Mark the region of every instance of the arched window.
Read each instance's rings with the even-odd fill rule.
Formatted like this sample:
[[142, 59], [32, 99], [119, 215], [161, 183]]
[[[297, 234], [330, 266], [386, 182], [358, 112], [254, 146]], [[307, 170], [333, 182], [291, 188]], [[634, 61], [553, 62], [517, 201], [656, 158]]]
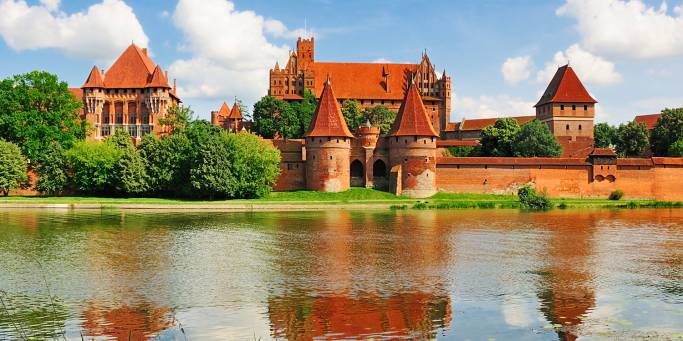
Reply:
[[566, 130], [569, 130], [570, 128], [569, 124], [566, 125]]
[[578, 128], [578, 130], [582, 130], [582, 125], [579, 125]]
[[382, 177], [386, 177], [386, 166], [383, 160], [378, 160], [374, 162], [373, 167], [373, 178]]

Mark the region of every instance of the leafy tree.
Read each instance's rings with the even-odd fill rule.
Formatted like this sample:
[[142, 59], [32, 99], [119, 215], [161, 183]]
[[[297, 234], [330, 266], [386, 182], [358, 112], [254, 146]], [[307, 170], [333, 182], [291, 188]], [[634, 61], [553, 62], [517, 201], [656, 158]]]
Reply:
[[371, 108], [366, 108], [364, 114], [365, 118], [369, 120], [373, 126], [380, 127], [380, 135], [386, 135], [390, 130], [392, 125], [396, 118], [397, 113], [390, 110], [386, 107], [382, 105], [378, 105]]
[[265, 96], [254, 105], [254, 122], [253, 129], [257, 134], [266, 138], [273, 138], [277, 134], [284, 138], [293, 138], [302, 136], [302, 125], [297, 114], [288, 103], [278, 99], [269, 96]]
[[70, 166], [72, 175], [71, 180], [75, 189], [83, 193], [96, 194], [111, 194], [115, 192], [115, 187], [117, 176], [117, 166], [122, 154], [121, 150], [116, 147], [113, 143], [89, 142], [79, 142], [72, 148], [66, 152], [66, 159]]
[[251, 113], [248, 108], [243, 102], [241, 99], [236, 99], [236, 103], [241, 113], [244, 120], [248, 120], [251, 119]]
[[185, 129], [194, 119], [194, 111], [190, 107], [186, 107], [181, 105], [175, 105], [168, 109], [164, 118], [159, 119], [159, 123], [164, 126], [170, 126], [172, 132], [181, 131]]
[[481, 133], [481, 140], [480, 138], [482, 156], [489, 156], [506, 157], [513, 156], [513, 143], [521, 129], [517, 121], [511, 118], [503, 118], [497, 120], [494, 125], [484, 128]]
[[136, 149], [126, 129], [117, 129], [113, 135], [107, 138], [106, 142], [121, 152], [120, 158], [117, 161], [114, 173], [113, 186], [118, 193], [128, 195], [138, 195], [148, 191], [148, 179], [146, 171], [146, 165], [144, 160]]
[[616, 144], [617, 136], [617, 131], [615, 127], [611, 126], [607, 123], [599, 123], [594, 126], [594, 139], [595, 147], [600, 148], [607, 148]]
[[35, 189], [40, 192], [49, 195], [57, 195], [62, 193], [68, 186], [69, 179], [66, 172], [68, 166], [65, 157], [65, 152], [61, 145], [55, 142], [49, 144], [40, 162], [36, 167], [36, 171], [38, 178]]
[[645, 125], [641, 123], [637, 123], [633, 121], [626, 124], [621, 124], [617, 129], [616, 152], [622, 157], [629, 157], [642, 156], [649, 144], [648, 133]]
[[666, 156], [670, 149], [671, 145], [683, 137], [683, 108], [677, 108], [675, 109], [665, 109], [661, 112], [662, 116], [657, 122], [651, 134], [651, 149], [655, 156]]
[[308, 128], [311, 122], [319, 101], [318, 101], [313, 93], [309, 90], [305, 90], [304, 97], [301, 101], [288, 103], [294, 112], [298, 120], [300, 125], [300, 129], [293, 137], [301, 138]]
[[226, 134], [219, 134], [221, 135], [211, 136], [207, 142], [200, 148], [194, 166], [190, 172], [190, 180], [192, 187], [196, 190], [195, 194], [212, 199], [217, 197], [224, 198], [234, 195], [237, 181], [230, 166], [232, 162], [232, 145], [228, 142], [230, 137]]
[[682, 138], [670, 145], [668, 155], [672, 157], [683, 157], [683, 138]]
[[476, 156], [477, 154], [478, 149], [473, 146], [451, 146], [446, 148], [446, 156], [459, 157], [467, 157]]
[[367, 117], [366, 119], [362, 108], [358, 102], [354, 100], [345, 100], [342, 104], [341, 110], [347, 125], [349, 129], [353, 132], [359, 127], [366, 123]]
[[187, 187], [189, 179], [191, 144], [186, 134], [181, 133], [167, 135], [162, 140], [153, 135], [146, 135], [142, 140], [139, 147], [140, 155], [145, 161], [149, 187], [150, 191], [157, 194], [177, 196], [184, 193], [183, 189]]
[[40, 160], [48, 145], [55, 141], [65, 148], [69, 148], [77, 141], [84, 139], [87, 131], [86, 123], [80, 120], [78, 114], [81, 104], [69, 90], [66, 82], [59, 81], [56, 75], [39, 71], [33, 71], [0, 81], [0, 138], [18, 144], [24, 153], [31, 161]]
[[134, 150], [135, 147], [129, 134], [126, 129], [116, 129], [113, 134], [106, 139], [105, 142], [119, 149], [127, 149]]
[[518, 157], [559, 157], [562, 153], [562, 148], [548, 127], [548, 126], [536, 120], [534, 120], [523, 125], [512, 143], [513, 154]]
[[0, 140], [0, 191], [6, 197], [10, 191], [18, 188], [22, 184], [27, 181], [27, 163], [25, 157], [22, 155], [21, 150], [16, 144]]

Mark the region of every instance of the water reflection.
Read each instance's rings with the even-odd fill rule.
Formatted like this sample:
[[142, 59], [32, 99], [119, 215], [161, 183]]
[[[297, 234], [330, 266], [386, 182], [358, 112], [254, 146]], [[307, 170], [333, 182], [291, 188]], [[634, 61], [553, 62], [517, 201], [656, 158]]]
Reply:
[[84, 330], [83, 335], [90, 337], [98, 337], [102, 336], [119, 340], [145, 340], [153, 338], [162, 331], [175, 325], [175, 317], [173, 312], [168, 308], [157, 308], [147, 302], [143, 303], [139, 303], [135, 306], [130, 306], [126, 305], [117, 307], [107, 307], [98, 302], [90, 301], [85, 303], [82, 314], [82, 327]]

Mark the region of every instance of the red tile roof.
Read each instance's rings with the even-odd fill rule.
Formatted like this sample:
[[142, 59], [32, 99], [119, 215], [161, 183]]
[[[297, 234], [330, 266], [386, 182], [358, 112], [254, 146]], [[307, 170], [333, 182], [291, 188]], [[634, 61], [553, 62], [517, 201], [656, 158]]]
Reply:
[[83, 97], [83, 90], [80, 88], [69, 88], [69, 91], [80, 101], [82, 101]]
[[389, 134], [391, 136], [439, 136], [433, 127], [427, 114], [421, 98], [416, 86], [412, 83], [409, 87]]
[[579, 103], [598, 103], [595, 99], [591, 97], [573, 70], [568, 64], [559, 68], [536, 106], [538, 106], [549, 103], [558, 103], [562, 102]]
[[89, 75], [85, 83], [86, 84], [83, 84], [82, 88], [102, 88], [104, 87], [104, 83], [102, 77], [102, 76], [97, 66], [93, 66]]
[[[335, 85], [335, 92], [340, 99], [367, 99], [402, 100], [407, 89], [407, 79], [417, 71], [419, 64], [413, 64], [356, 63], [316, 62], [312, 64], [314, 72], [323, 77], [316, 77], [316, 96], [320, 97], [325, 81], [325, 76], [329, 76]], [[385, 86], [385, 74], [388, 74], [388, 92]]]
[[143, 88], [147, 85], [150, 75], [154, 72], [156, 65], [147, 55], [146, 50], [141, 49], [132, 43], [119, 57], [111, 67], [106, 71], [104, 79], [106, 88]]
[[224, 102], [218, 112], [218, 116], [221, 117], [228, 117], [230, 114], [230, 110], [226, 102]]
[[[482, 130], [487, 127], [493, 125], [497, 120], [506, 117], [498, 117], [494, 118], [473, 119], [469, 120], [463, 119], [459, 126], [459, 130], [464, 131], [471, 131]], [[521, 125], [525, 124], [535, 119], [537, 116], [517, 116], [515, 117], [507, 117], [515, 120]]]
[[324, 85], [318, 106], [315, 112], [310, 126], [305, 135], [307, 137], [311, 136], [340, 137], [353, 137], [353, 134], [349, 130], [331, 86], [329, 79]]
[[507, 157], [437, 157], [436, 161], [437, 164], [460, 165], [530, 165], [569, 165], [580, 166], [587, 165], [585, 158], [529, 158]]
[[168, 81], [163, 73], [163, 72], [159, 66], [156, 66], [152, 74], [149, 78], [149, 80], [146, 86], [147, 88], [152, 87], [170, 88]]
[[242, 115], [239, 107], [237, 103], [238, 102], [235, 102], [230, 113], [230, 117], [229, 115], [228, 118], [233, 119], [242, 119]]
[[634, 118], [635, 123], [641, 123], [645, 125], [648, 130], [653, 130], [656, 124], [656, 123], [661, 116], [661, 114], [650, 114], [646, 115], [639, 115]]

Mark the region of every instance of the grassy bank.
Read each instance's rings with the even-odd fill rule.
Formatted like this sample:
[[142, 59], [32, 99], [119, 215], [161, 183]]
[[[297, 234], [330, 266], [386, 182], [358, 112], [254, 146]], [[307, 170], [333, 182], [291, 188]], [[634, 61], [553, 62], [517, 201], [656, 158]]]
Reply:
[[[430, 198], [422, 199], [414, 199], [371, 189], [354, 188], [340, 193], [324, 193], [308, 191], [275, 192], [264, 198], [244, 200], [216, 200], [212, 201], [200, 200], [154, 198], [117, 198], [73, 196], [57, 197], [10, 196], [0, 198], [0, 206], [17, 205], [48, 205], [52, 204], [73, 205], [104, 205], [108, 206], [129, 205], [157, 205], [164, 206], [181, 205], [186, 206], [225, 207], [243, 205], [274, 206], [283, 205], [294, 206], [319, 205], [342, 206], [369, 204], [373, 207], [383, 206], [398, 209], [450, 209], [473, 208], [485, 209], [498, 208], [519, 208], [518, 197], [511, 195], [483, 194], [461, 193], [439, 193]], [[560, 208], [593, 207], [635, 208], [644, 207], [662, 208], [667, 207], [683, 207], [683, 202], [661, 202], [650, 200], [626, 200], [616, 201], [604, 199], [552, 199], [556, 206]]]

